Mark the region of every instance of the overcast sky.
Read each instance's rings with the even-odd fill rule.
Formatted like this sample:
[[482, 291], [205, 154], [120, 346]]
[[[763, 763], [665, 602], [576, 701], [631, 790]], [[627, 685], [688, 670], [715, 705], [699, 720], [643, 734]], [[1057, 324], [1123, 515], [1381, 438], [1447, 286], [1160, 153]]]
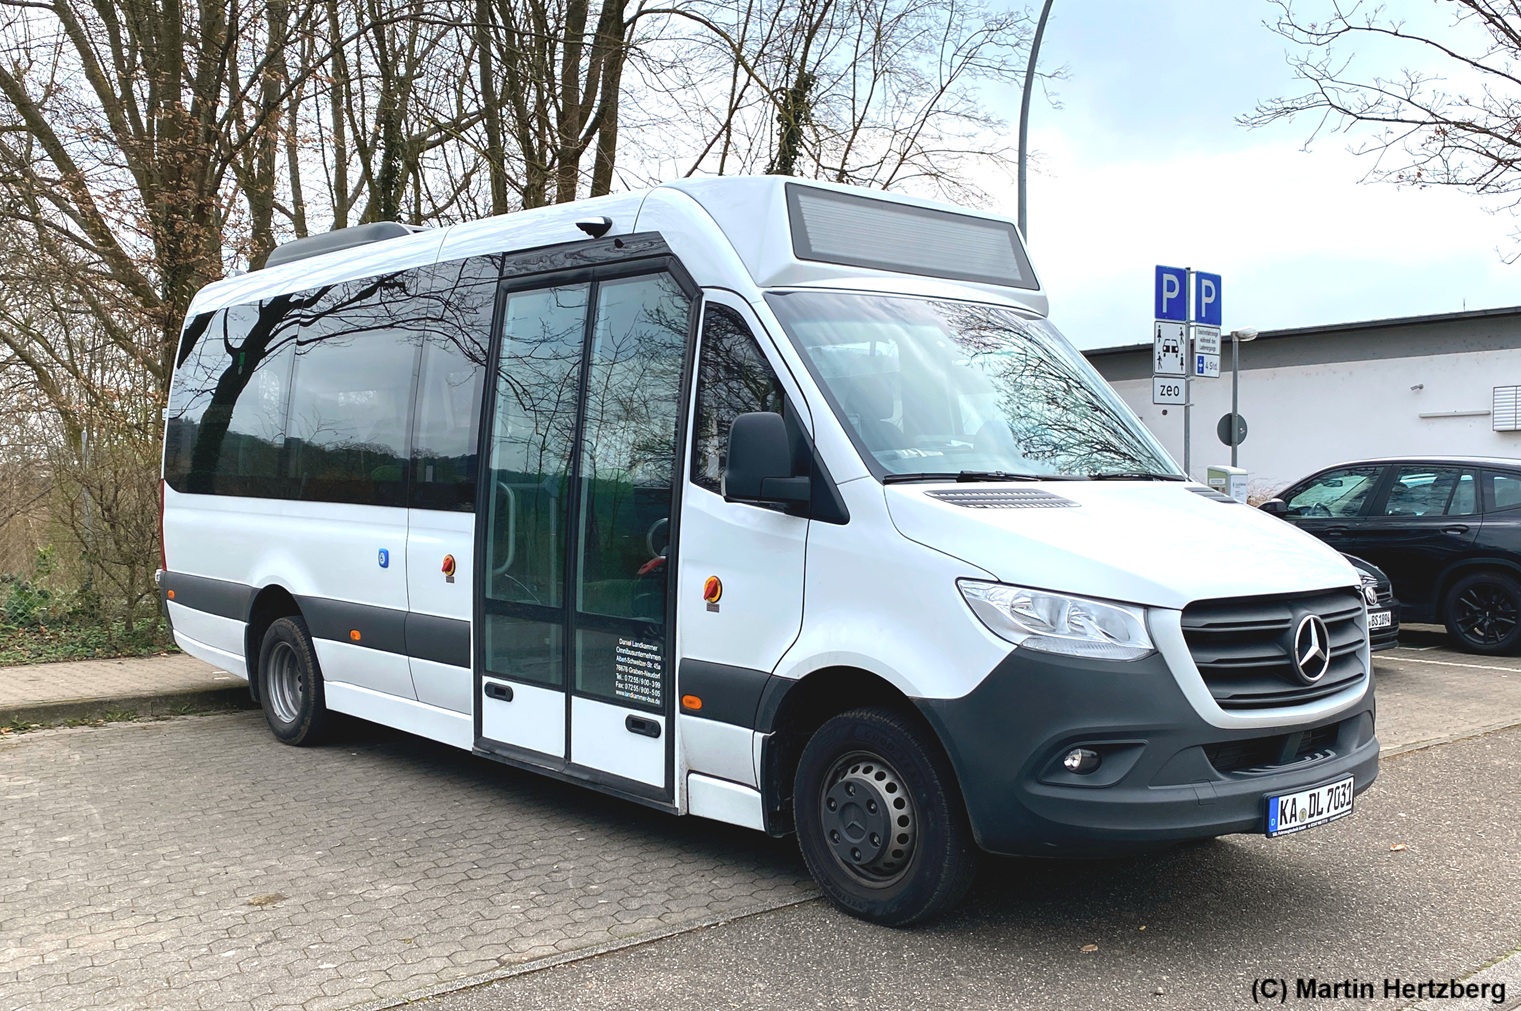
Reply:
[[[1370, 160], [1349, 155], [1346, 135], [1325, 136], [1303, 150], [1314, 124], [1307, 120], [1251, 131], [1233, 121], [1262, 100], [1299, 91], [1285, 60], [1286, 41], [1262, 25], [1275, 9], [1261, 0], [1056, 0], [1041, 51], [1041, 68], [1068, 66], [1070, 77], [1053, 85], [1063, 107], [1054, 110], [1037, 95], [1032, 108], [1031, 147], [1038, 160], [1030, 179], [1029, 243], [1034, 263], [1051, 297], [1052, 320], [1081, 348], [1149, 341], [1154, 265], [1190, 267], [1223, 275], [1224, 327], [1268, 329], [1521, 305], [1521, 266], [1502, 263], [1501, 252], [1521, 252], [1516, 218], [1488, 213], [1480, 197], [1439, 189], [1418, 190], [1362, 181]], [[1389, 6], [1432, 21], [1430, 0], [1391, 0]], [[1003, 210], [1012, 215], [1017, 205], [1011, 186]], [[1358, 53], [1358, 60], [1375, 61], [1380, 54]]]

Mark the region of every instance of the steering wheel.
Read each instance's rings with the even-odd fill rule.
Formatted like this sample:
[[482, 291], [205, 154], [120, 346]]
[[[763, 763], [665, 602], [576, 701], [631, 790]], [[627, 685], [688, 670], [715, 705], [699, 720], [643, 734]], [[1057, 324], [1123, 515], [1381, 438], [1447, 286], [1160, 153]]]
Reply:
[[669, 545], [669, 538], [668, 534], [669, 522], [669, 517], [663, 517], [656, 520], [648, 529], [646, 535], [646, 544], [652, 557], [660, 555]]
[[1306, 517], [1323, 518], [1330, 518], [1332, 514], [1328, 507], [1323, 503], [1314, 503], [1305, 509], [1302, 515]]

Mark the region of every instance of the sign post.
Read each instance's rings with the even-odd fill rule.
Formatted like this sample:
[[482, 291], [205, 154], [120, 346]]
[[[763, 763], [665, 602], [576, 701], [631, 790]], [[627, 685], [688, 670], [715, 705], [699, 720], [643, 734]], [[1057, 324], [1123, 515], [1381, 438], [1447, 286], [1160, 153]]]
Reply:
[[1154, 302], [1153, 404], [1181, 404], [1183, 408], [1183, 464], [1186, 474], [1191, 469], [1191, 384], [1194, 378], [1217, 378], [1220, 374], [1220, 331], [1222, 312], [1220, 275], [1179, 268], [1157, 265], [1155, 269]]

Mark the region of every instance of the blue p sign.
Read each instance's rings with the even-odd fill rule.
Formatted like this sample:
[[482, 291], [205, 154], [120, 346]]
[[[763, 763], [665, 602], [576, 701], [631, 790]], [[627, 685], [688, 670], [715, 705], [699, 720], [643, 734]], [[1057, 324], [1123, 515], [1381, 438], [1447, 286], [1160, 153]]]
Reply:
[[1155, 269], [1155, 290], [1154, 294], [1155, 310], [1154, 319], [1178, 322], [1187, 322], [1186, 269], [1158, 265]]
[[1194, 315], [1196, 323], [1213, 327], [1220, 327], [1222, 318], [1221, 296], [1221, 279], [1219, 275], [1200, 273], [1195, 273]]

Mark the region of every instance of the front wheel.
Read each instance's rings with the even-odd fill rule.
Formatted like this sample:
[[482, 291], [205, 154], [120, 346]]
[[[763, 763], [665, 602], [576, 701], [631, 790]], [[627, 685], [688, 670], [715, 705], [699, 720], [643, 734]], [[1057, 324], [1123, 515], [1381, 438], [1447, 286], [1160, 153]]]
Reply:
[[300, 746], [318, 743], [326, 736], [332, 717], [325, 705], [322, 677], [310, 635], [304, 620], [299, 617], [282, 617], [272, 623], [264, 636], [259, 657], [260, 698], [270, 730], [283, 743]]
[[945, 912], [963, 897], [976, 872], [977, 855], [954, 773], [934, 738], [912, 719], [885, 709], [856, 709], [830, 719], [810, 739], [801, 756], [794, 788], [794, 817], [801, 851], [812, 875], [836, 907], [862, 919], [889, 926], [907, 926]]
[[1507, 574], [1496, 571], [1483, 571], [1457, 579], [1445, 597], [1444, 616], [1447, 629], [1457, 645], [1466, 651], [1490, 655], [1513, 654], [1521, 647], [1521, 583]]

